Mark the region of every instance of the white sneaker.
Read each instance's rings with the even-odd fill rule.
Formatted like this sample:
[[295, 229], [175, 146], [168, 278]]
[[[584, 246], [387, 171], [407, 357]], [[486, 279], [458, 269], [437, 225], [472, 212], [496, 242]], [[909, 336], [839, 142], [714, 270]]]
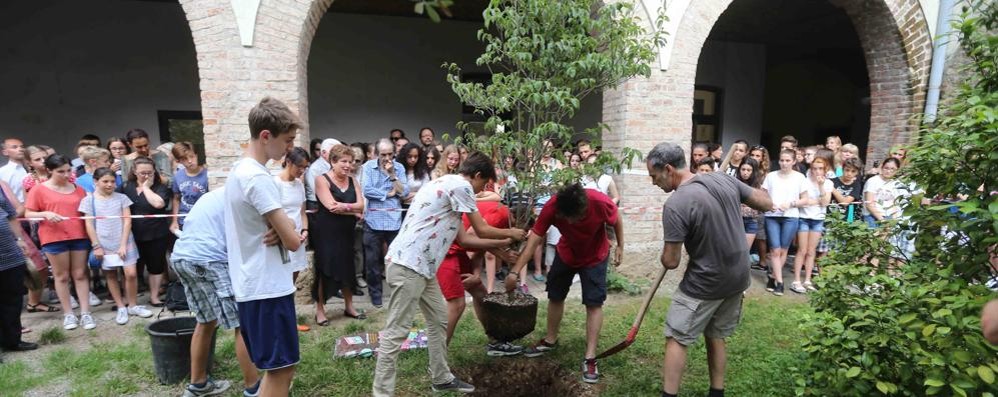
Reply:
[[77, 317], [73, 314], [66, 314], [64, 317], [64, 321], [63, 325], [65, 330], [72, 330], [78, 328], [78, 322]]
[[124, 325], [128, 322], [129, 316], [129, 309], [120, 306], [117, 310], [117, 314], [115, 318], [115, 322], [120, 325]]
[[70, 303], [72, 309], [76, 309], [80, 307], [79, 306], [78, 301], [74, 298], [76, 297], [71, 296], [70, 299], [71, 302]]
[[97, 325], [90, 313], [81, 313], [80, 320], [84, 329], [89, 330], [95, 329]]
[[367, 283], [365, 279], [361, 277], [357, 277], [356, 279], [356, 283], [357, 287], [362, 288], [366, 288], [368, 287]]
[[89, 304], [92, 306], [98, 306], [100, 305], [104, 302], [91, 291], [89, 294]]
[[154, 314], [143, 305], [137, 305], [135, 306], [128, 307], [127, 312], [128, 314], [136, 316], [143, 318], [149, 318]]

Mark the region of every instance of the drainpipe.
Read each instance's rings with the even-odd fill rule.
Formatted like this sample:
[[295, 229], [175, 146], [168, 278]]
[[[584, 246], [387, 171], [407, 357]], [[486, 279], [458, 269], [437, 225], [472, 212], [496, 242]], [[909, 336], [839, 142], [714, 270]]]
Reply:
[[941, 0], [939, 4], [939, 8], [937, 20], [936, 37], [934, 42], [926, 103], [924, 113], [924, 122], [929, 123], [934, 121], [937, 114], [940, 94], [940, 90], [946, 59], [946, 53], [947, 43], [950, 39], [950, 19], [952, 10], [954, 6], [954, 0]]

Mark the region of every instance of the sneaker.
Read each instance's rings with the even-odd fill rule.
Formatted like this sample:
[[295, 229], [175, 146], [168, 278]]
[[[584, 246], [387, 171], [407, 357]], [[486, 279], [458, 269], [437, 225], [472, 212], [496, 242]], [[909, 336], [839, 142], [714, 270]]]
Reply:
[[584, 382], [593, 384], [598, 382], [599, 378], [599, 374], [598, 367], [596, 359], [585, 359], [582, 363], [582, 378]]
[[103, 302], [100, 298], [96, 296], [94, 292], [91, 291], [89, 294], [89, 304], [92, 306], [98, 306], [102, 304]]
[[261, 380], [259, 380], [252, 386], [244, 389], [243, 394], [244, 397], [258, 397], [260, 394], [260, 388]]
[[817, 289], [812, 282], [808, 281], [805, 281], [803, 284], [804, 288], [808, 290], [809, 291], [817, 291]]
[[799, 294], [803, 294], [807, 292], [807, 291], [800, 282], [794, 281], [791, 285], [790, 290], [794, 292]]
[[530, 294], [527, 284], [521, 284], [518, 291], [524, 294]]
[[777, 296], [783, 296], [784, 294], [784, 284], [781, 282], [776, 282], [773, 290], [772, 291], [773, 294]]
[[489, 343], [487, 346], [487, 355], [492, 357], [511, 356], [517, 355], [523, 352], [524, 348], [521, 346], [514, 345], [508, 342], [499, 342], [495, 343]]
[[542, 274], [533, 274], [532, 277], [536, 282], [544, 282], [546, 281], [546, 277]]
[[89, 330], [95, 329], [97, 325], [90, 313], [81, 313], [80, 320], [84, 329]]
[[127, 309], [128, 314], [136, 316], [143, 318], [149, 318], [154, 314], [143, 305], [135, 305], [137, 306], [132, 306]]
[[766, 291], [771, 292], [773, 292], [775, 288], [776, 284], [775, 279], [770, 277], [767, 277], [768, 280], [766, 286]]
[[572, 282], [573, 284], [578, 283], [582, 280], [581, 279], [579, 275], [577, 273], [573, 278]]
[[528, 348], [523, 351], [524, 356], [532, 358], [541, 356], [546, 353], [552, 350], [556, 347], [556, 343], [550, 343], [546, 341], [543, 337], [538, 343]]
[[128, 322], [129, 318], [129, 308], [121, 307], [117, 309], [117, 313], [115, 318], [115, 322], [120, 325], [124, 325]]
[[435, 392], [439, 392], [454, 391], [465, 393], [470, 393], [475, 391], [475, 387], [455, 377], [452, 381], [444, 384], [433, 384], [431, 389]]
[[189, 384], [185, 390], [184, 397], [195, 397], [217, 395], [223, 393], [231, 386], [230, 382], [223, 380], [215, 381], [209, 378], [206, 382], [203, 387], [197, 387], [193, 384]]
[[366, 288], [369, 286], [368, 285], [365, 279], [360, 277], [359, 277], [357, 278], [356, 279], [356, 286], [359, 288]]
[[76, 309], [80, 307], [79, 306], [78, 301], [74, 298], [76, 297], [71, 296], [70, 299], [71, 299], [70, 304], [72, 309]]
[[77, 328], [79, 324], [77, 317], [73, 314], [66, 314], [64, 317], [64, 321], [63, 325], [65, 330], [73, 330]]

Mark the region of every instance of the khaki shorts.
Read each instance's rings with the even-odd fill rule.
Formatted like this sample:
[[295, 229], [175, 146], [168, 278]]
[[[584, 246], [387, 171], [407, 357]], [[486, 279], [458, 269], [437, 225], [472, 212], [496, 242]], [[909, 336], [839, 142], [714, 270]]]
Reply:
[[683, 346], [688, 346], [697, 341], [702, 333], [706, 338], [723, 339], [733, 334], [740, 320], [743, 297], [743, 293], [737, 293], [726, 299], [714, 300], [702, 300], [690, 297], [678, 289], [672, 298], [672, 302], [667, 315], [664, 334], [668, 338], [673, 338]]

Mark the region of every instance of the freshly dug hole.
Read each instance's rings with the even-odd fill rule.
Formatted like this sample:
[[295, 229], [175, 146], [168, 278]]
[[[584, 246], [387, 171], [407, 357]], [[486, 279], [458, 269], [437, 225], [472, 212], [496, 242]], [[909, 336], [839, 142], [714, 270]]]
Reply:
[[483, 297], [483, 325], [487, 335], [501, 342], [507, 342], [522, 338], [532, 332], [536, 324], [537, 307], [538, 303], [537, 299], [530, 295], [517, 292], [510, 294], [503, 292], [493, 292]]
[[467, 368], [455, 368], [456, 375], [475, 386], [476, 390], [471, 396], [502, 396], [507, 397], [552, 396], [589, 397], [598, 395], [598, 387], [585, 384], [580, 380], [581, 372], [573, 372], [563, 369], [553, 362], [541, 359], [516, 358], [491, 360], [487, 363]]

